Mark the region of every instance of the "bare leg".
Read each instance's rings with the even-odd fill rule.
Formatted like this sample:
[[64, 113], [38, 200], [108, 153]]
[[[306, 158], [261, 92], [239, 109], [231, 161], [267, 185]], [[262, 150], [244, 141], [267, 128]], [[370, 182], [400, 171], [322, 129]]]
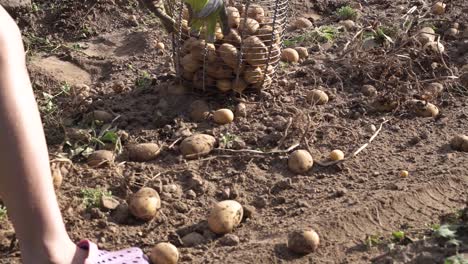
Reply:
[[0, 147], [0, 194], [6, 205], [20, 243], [23, 262], [27, 264], [32, 263], [62, 263], [66, 264], [75, 263], [83, 264], [86, 252], [78, 248], [71, 240], [66, 231], [56, 198], [51, 179], [47, 148], [42, 125], [29, 78], [26, 67], [24, 50], [19, 29], [3, 8], [0, 5]]

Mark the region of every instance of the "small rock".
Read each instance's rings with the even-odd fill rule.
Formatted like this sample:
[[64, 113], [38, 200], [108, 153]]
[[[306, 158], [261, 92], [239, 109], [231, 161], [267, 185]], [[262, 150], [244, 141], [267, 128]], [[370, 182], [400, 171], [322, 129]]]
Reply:
[[267, 200], [265, 198], [261, 197], [257, 197], [255, 201], [253, 201], [253, 205], [257, 208], [265, 208], [267, 204]]
[[364, 40], [364, 43], [363, 41], [362, 46], [363, 50], [368, 51], [375, 48], [379, 46], [379, 45], [375, 39], [371, 38]]
[[219, 242], [221, 245], [228, 246], [237, 246], [240, 242], [240, 240], [238, 236], [233, 234], [227, 234], [220, 238]]
[[109, 210], [113, 210], [117, 208], [120, 204], [120, 202], [116, 199], [112, 197], [106, 196], [102, 196], [101, 199], [101, 204], [103, 208]]
[[206, 240], [205, 239], [202, 235], [196, 232], [193, 232], [188, 234], [183, 237], [182, 238], [183, 245], [186, 247], [194, 247], [201, 244], [205, 243]]
[[369, 133], [374, 133], [377, 129], [375, 125], [371, 124], [366, 127], [366, 131]]
[[244, 103], [240, 103], [236, 105], [235, 112], [235, 116], [238, 117], [246, 117], [247, 115], [247, 108], [245, 104]]

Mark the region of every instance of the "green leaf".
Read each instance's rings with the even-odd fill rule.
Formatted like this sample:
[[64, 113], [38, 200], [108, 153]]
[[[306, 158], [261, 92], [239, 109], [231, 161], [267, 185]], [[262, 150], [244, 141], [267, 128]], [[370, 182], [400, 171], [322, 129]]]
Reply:
[[394, 240], [399, 241], [403, 240], [405, 236], [405, 233], [402, 231], [396, 231], [392, 233], [392, 236]]
[[115, 144], [119, 138], [117, 134], [116, 133], [111, 131], [107, 131], [101, 138], [101, 141], [105, 142], [109, 142], [110, 143]]
[[434, 232], [435, 236], [444, 238], [448, 239], [452, 239], [456, 237], [456, 231], [454, 231], [450, 229], [452, 227], [449, 225], [442, 225], [441, 227]]

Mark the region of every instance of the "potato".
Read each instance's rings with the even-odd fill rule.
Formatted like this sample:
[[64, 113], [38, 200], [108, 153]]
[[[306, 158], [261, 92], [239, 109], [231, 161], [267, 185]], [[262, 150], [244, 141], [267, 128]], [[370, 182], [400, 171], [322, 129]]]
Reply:
[[316, 251], [319, 245], [320, 241], [318, 234], [313, 230], [304, 230], [302, 231], [295, 231], [291, 233], [288, 237], [288, 241], [287, 245], [290, 250], [296, 253], [301, 254], [308, 254]]
[[239, 28], [239, 32], [245, 36], [246, 35], [252, 35], [256, 33], [260, 26], [260, 25], [256, 20], [249, 18], [245, 19], [243, 17], [240, 21]]
[[243, 206], [236, 201], [230, 200], [226, 200], [216, 203], [212, 209], [208, 218], [208, 226], [211, 231], [217, 234], [224, 234], [232, 232], [236, 227], [240, 224], [243, 217]]
[[418, 31], [417, 37], [418, 41], [422, 43], [423, 45], [429, 42], [433, 42], [435, 39], [435, 32], [433, 28], [429, 27], [425, 27]]
[[247, 107], [244, 103], [240, 103], [236, 105], [235, 114], [235, 116], [240, 117], [246, 117], [247, 115]]
[[425, 100], [431, 100], [436, 98], [443, 92], [444, 88], [444, 87], [442, 84], [438, 83], [428, 83], [423, 89], [422, 93], [421, 98]]
[[218, 23], [215, 29], [215, 36], [216, 40], [222, 40], [224, 39], [224, 35], [222, 31], [222, 29], [219, 25]]
[[445, 13], [446, 4], [442, 2], [436, 2], [432, 7], [431, 11], [432, 11], [433, 14], [437, 15], [441, 15]]
[[51, 165], [51, 169], [52, 181], [55, 188], [55, 189], [59, 189], [62, 184], [63, 180], [63, 176], [59, 164], [55, 163], [52, 163]]
[[245, 53], [244, 53], [246, 61], [251, 65], [254, 66], [261, 66], [265, 64], [268, 56], [268, 49], [264, 43], [256, 36], [250, 36], [244, 40]]
[[281, 42], [281, 39], [279, 34], [277, 30], [276, 29], [274, 35], [273, 33], [273, 29], [272, 27], [268, 25], [263, 25], [258, 31], [256, 35], [258, 37], [267, 45], [269, 45], [273, 39], [271, 38], [273, 37], [275, 38], [273, 43], [278, 44]]
[[329, 158], [330, 160], [335, 161], [343, 160], [344, 159], [344, 155], [343, 151], [339, 150], [334, 150], [330, 153]]
[[232, 90], [233, 90], [238, 93], [243, 93], [243, 91], [247, 88], [248, 84], [241, 78], [237, 79], [234, 79], [232, 82]]
[[304, 59], [308, 58], [309, 54], [307, 48], [303, 47], [296, 47], [295, 49], [298, 54], [300, 59]]
[[212, 78], [217, 80], [224, 79], [231, 79], [233, 76], [234, 72], [233, 68], [230, 67], [222, 62], [218, 62], [216, 63], [212, 63], [207, 65], [206, 70], [207, 75]]
[[259, 23], [263, 23], [265, 16], [265, 12], [263, 8], [259, 5], [255, 4], [250, 4], [247, 10], [247, 16], [250, 18], [254, 19]]
[[219, 91], [223, 92], [227, 92], [231, 90], [232, 90], [232, 84], [231, 80], [227, 79], [222, 79], [224, 80], [217, 80], [216, 85]]
[[[191, 53], [194, 59], [199, 60], [201, 63], [204, 59], [205, 53], [206, 51], [206, 58], [207, 62], [212, 62], [216, 61], [217, 57], [215, 45], [211, 43], [206, 43], [205, 40], [198, 40], [194, 42], [193, 41]], [[205, 48], [206, 46], [206, 50], [205, 52]]]
[[190, 53], [186, 55], [181, 59], [181, 65], [185, 71], [190, 72], [196, 72], [202, 65], [194, 56], [192, 53]]
[[460, 151], [468, 152], [468, 136], [460, 134], [461, 135], [457, 135], [451, 139], [450, 144], [451, 148], [455, 150]]
[[224, 37], [223, 41], [226, 43], [231, 44], [235, 46], [239, 46], [241, 42], [241, 36], [240, 36], [238, 31], [234, 29], [231, 29], [228, 35], [224, 36]]
[[218, 53], [224, 63], [234, 69], [237, 69], [239, 52], [236, 47], [230, 44], [226, 43], [223, 43], [218, 49]]
[[347, 30], [351, 30], [355, 29], [356, 26], [354, 21], [352, 20], [342, 20], [344, 21], [340, 21], [340, 25], [341, 23]]
[[226, 8], [228, 19], [228, 24], [230, 28], [238, 28], [240, 23], [240, 14], [239, 10], [235, 7], [228, 7]]
[[213, 119], [217, 124], [221, 124], [222, 125], [230, 123], [234, 120], [234, 116], [233, 112], [229, 109], [219, 109], [213, 113]]
[[154, 246], [151, 251], [150, 255], [150, 259], [153, 264], [174, 264], [178, 263], [179, 257], [180, 255], [178, 250], [175, 246], [170, 243], [166, 242], [161, 242]]
[[307, 29], [312, 27], [313, 25], [313, 24], [309, 19], [302, 17], [300, 18], [298, 18], [294, 23], [294, 27], [297, 29]]
[[159, 210], [161, 207], [161, 202], [159, 194], [152, 188], [144, 187], [132, 195], [131, 196], [129, 202], [129, 210], [131, 214], [137, 218], [142, 219], [140, 220], [148, 221], [152, 219], [157, 215]]
[[100, 110], [96, 110], [88, 114], [88, 117], [90, 121], [98, 121], [104, 123], [110, 123], [114, 119], [113, 115], [105, 111]]
[[423, 101], [417, 100], [413, 100], [412, 103], [416, 114], [422, 117], [436, 117], [439, 113], [439, 109], [435, 105], [431, 103], [427, 103]]
[[244, 80], [248, 83], [253, 84], [258, 83], [262, 81], [264, 77], [264, 75], [261, 69], [262, 68], [250, 66], [246, 68], [243, 74]]
[[193, 86], [198, 89], [205, 89], [203, 88], [215, 86], [216, 82], [214, 79], [206, 74], [204, 75], [202, 70], [198, 70], [194, 75], [192, 82], [193, 82]]
[[89, 156], [87, 160], [87, 164], [91, 167], [101, 167], [109, 165], [113, 163], [114, 161], [114, 154], [112, 151], [106, 150], [99, 150], [94, 152], [90, 155]]
[[424, 45], [423, 48], [426, 51], [432, 53], [443, 53], [445, 50], [445, 48], [442, 43], [433, 41], [434, 42], [429, 42]]
[[161, 149], [160, 149], [159, 145], [158, 145], [154, 143], [141, 143], [143, 144], [138, 144], [129, 146], [128, 151], [129, 155], [129, 159], [132, 161], [143, 162], [153, 160], [159, 155]]
[[313, 104], [321, 105], [326, 104], [329, 100], [329, 98], [327, 94], [323, 91], [318, 89], [314, 89], [307, 94], [307, 101], [311, 102]]
[[162, 51], [165, 50], [165, 46], [164, 43], [160, 42], [159, 41], [156, 45], [156, 47], [157, 49]]
[[192, 37], [184, 41], [181, 48], [181, 52], [185, 54], [190, 53], [192, 49], [192, 45], [197, 41], [199, 41], [196, 38]]
[[288, 159], [288, 166], [291, 171], [298, 174], [304, 173], [308, 171], [312, 168], [313, 164], [313, 159], [309, 152], [305, 150], [297, 150], [290, 154], [290, 155]]
[[299, 62], [299, 55], [297, 51], [291, 48], [287, 48], [283, 50], [281, 54], [281, 60], [287, 62], [291, 63], [295, 63]]
[[459, 32], [458, 29], [454, 28], [450, 28], [446, 31], [445, 32], [445, 36], [449, 37], [454, 38], [458, 35]]
[[407, 170], [404, 170], [400, 171], [400, 176], [403, 178], [405, 178], [409, 176], [409, 172]]
[[180, 146], [180, 150], [183, 155], [187, 158], [196, 158], [205, 155], [209, 154], [213, 149], [217, 140], [213, 136], [205, 134], [196, 134], [185, 139], [181, 142]]
[[190, 106], [190, 117], [193, 121], [198, 122], [203, 120], [207, 118], [209, 114], [209, 107], [207, 103], [205, 101], [201, 100], [195, 100], [197, 101], [192, 102]]

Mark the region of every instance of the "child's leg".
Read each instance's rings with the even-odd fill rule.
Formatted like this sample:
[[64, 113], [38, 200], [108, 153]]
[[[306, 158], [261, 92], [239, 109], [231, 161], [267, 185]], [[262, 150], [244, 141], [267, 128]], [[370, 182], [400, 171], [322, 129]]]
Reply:
[[51, 178], [47, 148], [41, 122], [26, 67], [24, 50], [19, 29], [3, 8], [0, 5], [0, 147], [0, 195], [5, 203], [14, 226], [21, 250], [24, 263], [83, 263], [86, 252], [79, 249], [70, 239], [66, 231], [58, 205], [52, 183]]

